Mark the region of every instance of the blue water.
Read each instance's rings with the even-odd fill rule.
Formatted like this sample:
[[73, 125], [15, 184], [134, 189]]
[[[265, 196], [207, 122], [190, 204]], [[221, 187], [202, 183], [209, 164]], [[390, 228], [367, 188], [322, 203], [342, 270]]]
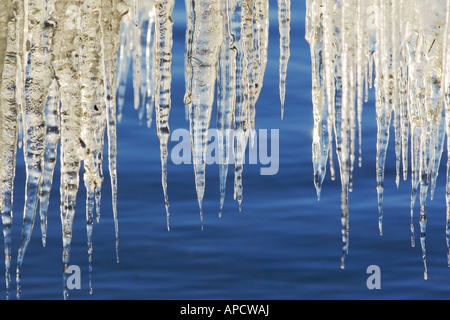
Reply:
[[[450, 299], [450, 273], [446, 259], [445, 226], [445, 164], [441, 169], [434, 201], [428, 201], [427, 247], [429, 280], [424, 280], [420, 245], [410, 247], [409, 223], [410, 181], [402, 182], [398, 190], [395, 185], [395, 167], [393, 143], [391, 138], [386, 169], [384, 235], [379, 236], [378, 223], [375, 166], [376, 127], [373, 96], [365, 107], [363, 135], [363, 167], [355, 169], [354, 192], [350, 194], [350, 247], [345, 270], [340, 270], [341, 236], [340, 182], [326, 177], [320, 202], [317, 202], [313, 181], [311, 154], [312, 130], [311, 80], [309, 47], [304, 38], [304, 1], [293, 1], [291, 57], [288, 72], [285, 117], [281, 121], [278, 88], [279, 35], [275, 0], [270, 0], [271, 16], [269, 59], [263, 88], [257, 107], [257, 129], [280, 129], [280, 158], [278, 175], [260, 176], [260, 165], [246, 165], [244, 169], [244, 199], [241, 213], [232, 197], [233, 167], [229, 170], [227, 195], [222, 219], [218, 217], [219, 200], [218, 169], [216, 165], [208, 165], [204, 209], [204, 231], [201, 230], [192, 166], [169, 163], [168, 187], [171, 207], [171, 232], [167, 231], [160, 176], [159, 144], [155, 127], [138, 126], [138, 115], [133, 109], [131, 87], [127, 94], [128, 100], [122, 121], [118, 127], [118, 201], [120, 236], [120, 264], [115, 263], [114, 230], [107, 163], [105, 163], [105, 180], [102, 197], [102, 217], [99, 224], [94, 225], [94, 251], [93, 294], [89, 295], [86, 245], [85, 208], [85, 190], [81, 183], [76, 217], [74, 223], [71, 263], [80, 266], [82, 279], [81, 290], [71, 290], [71, 299]], [[59, 215], [59, 170], [56, 169], [50, 207], [47, 247], [43, 248], [40, 241], [39, 216], [25, 257], [22, 280], [23, 286], [22, 299], [62, 299], [61, 226]], [[184, 2], [177, 0], [175, 10], [172, 109], [170, 120], [171, 129], [189, 128], [184, 116], [184, 43], [185, 23]], [[19, 150], [14, 202], [13, 260], [15, 259], [21, 232], [25, 171]], [[381, 268], [381, 290], [368, 290], [366, 268], [374, 264]], [[416, 238], [418, 238], [418, 213], [416, 209]]]

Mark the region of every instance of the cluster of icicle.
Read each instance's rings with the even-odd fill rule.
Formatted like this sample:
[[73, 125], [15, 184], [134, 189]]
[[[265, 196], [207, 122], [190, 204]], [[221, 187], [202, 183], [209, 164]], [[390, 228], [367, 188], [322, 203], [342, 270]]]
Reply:
[[[163, 192], [169, 229], [169, 206], [167, 188], [167, 171], [169, 128], [169, 115], [171, 107], [171, 75], [173, 32], [173, 0], [1, 0], [0, 6], [0, 203], [5, 249], [5, 271], [7, 298], [10, 292], [11, 241], [13, 194], [17, 147], [22, 147], [26, 168], [26, 184], [22, 234], [17, 259], [16, 281], [18, 299], [21, 292], [21, 271], [25, 252], [30, 240], [36, 214], [39, 209], [43, 245], [46, 245], [47, 215], [54, 171], [59, 148], [60, 170], [60, 212], [62, 227], [63, 250], [64, 298], [68, 297], [66, 270], [69, 264], [72, 229], [80, 177], [86, 188], [86, 210], [89, 271], [89, 285], [92, 293], [91, 277], [93, 252], [92, 237], [94, 221], [100, 218], [101, 189], [103, 180], [103, 151], [105, 133], [108, 145], [108, 165], [112, 194], [112, 206], [115, 228], [117, 262], [118, 256], [117, 182], [116, 155], [116, 120], [121, 120], [129, 69], [133, 74], [134, 102], [141, 121], [146, 114], [147, 125], [151, 126], [153, 107], [160, 144]], [[221, 153], [220, 178], [220, 213], [223, 207], [228, 164], [224, 139], [226, 130], [234, 127], [235, 197], [241, 204], [243, 161], [249, 132], [255, 128], [255, 106], [262, 87], [267, 58], [269, 17], [268, 0], [186, 0], [187, 20], [186, 45], [186, 93], [184, 101], [191, 131], [196, 187], [201, 214], [202, 200], [205, 188], [205, 155], [208, 129], [214, 100], [217, 95]], [[290, 0], [278, 0], [280, 29], [280, 99], [283, 107], [289, 49]]]
[[[382, 234], [384, 169], [391, 122], [394, 126], [396, 166], [396, 182], [398, 187], [401, 175], [405, 181], [410, 167], [412, 185], [411, 202], [411, 245], [415, 245], [413, 215], [417, 192], [420, 200], [420, 240], [423, 256], [425, 280], [427, 276], [425, 241], [426, 225], [426, 203], [429, 189], [432, 199], [434, 191], [444, 144], [445, 135], [450, 136], [450, 0], [422, 1], [418, 0], [306, 0], [306, 38], [310, 45], [312, 61], [312, 92], [314, 123], [313, 147], [314, 180], [319, 198], [328, 160], [332, 179], [336, 176], [332, 158], [335, 149], [339, 163], [342, 192], [342, 238], [343, 242], [342, 267], [348, 250], [349, 232], [349, 217], [348, 198], [352, 188], [352, 176], [356, 158], [361, 167], [361, 123], [363, 103], [368, 101], [368, 88], [375, 87], [377, 131], [376, 175], [380, 234]], [[448, 262], [450, 267], [450, 176], [447, 171], [447, 198], [446, 233], [448, 252]], [[359, 139], [359, 153], [356, 152], [356, 131]], [[408, 164], [408, 145], [410, 145], [410, 164]], [[447, 140], [448, 154], [450, 156], [450, 145]]]
[[[245, 152], [249, 138], [255, 127], [255, 107], [262, 88], [267, 59], [269, 27], [269, 0], [201, 0], [197, 1], [185, 0], [187, 22], [186, 31], [185, 75], [186, 92], [184, 99], [186, 114], [190, 129], [196, 188], [201, 220], [203, 228], [203, 215], [202, 204], [205, 188], [206, 150], [208, 139], [208, 133], [214, 102], [217, 96], [217, 119], [220, 171], [220, 204], [219, 215], [221, 215], [224, 203], [229, 160], [232, 156], [235, 164], [234, 197], [238, 202], [240, 209], [243, 196], [243, 167]], [[135, 1], [135, 11], [128, 14], [124, 19], [124, 29], [119, 52], [117, 84], [118, 88], [118, 116], [120, 121], [125, 92], [127, 74], [132, 65], [135, 109], [139, 110], [140, 122], [146, 116], [147, 125], [151, 126], [154, 107], [161, 152], [162, 180], [168, 230], [170, 217], [167, 184], [167, 166], [169, 130], [169, 117], [171, 106], [172, 15], [174, 0], [162, 1], [145, 1], [145, 6]], [[281, 112], [283, 115], [290, 37], [290, 0], [278, 0], [278, 9], [280, 40], [280, 88]], [[226, 132], [230, 129], [234, 130], [233, 141], [227, 141]], [[227, 154], [229, 142], [233, 144], [233, 155]]]
[[[26, 169], [26, 184], [22, 234], [17, 259], [17, 297], [21, 291], [21, 271], [25, 252], [30, 240], [36, 213], [39, 209], [43, 245], [46, 245], [47, 213], [54, 169], [59, 145], [60, 171], [60, 211], [62, 227], [64, 276], [69, 263], [73, 219], [75, 212], [80, 168], [83, 163], [83, 181], [86, 188], [86, 210], [89, 264], [92, 271], [92, 232], [95, 215], [98, 221], [100, 214], [100, 202], [103, 177], [102, 165], [105, 130], [108, 138], [108, 159], [113, 197], [112, 201], [116, 232], [116, 250], [118, 245], [116, 151], [115, 72], [116, 57], [120, 42], [121, 17], [128, 11], [128, 5], [119, 0], [4, 0], [0, 4], [0, 147], [1, 152], [0, 191], [1, 209], [5, 247], [6, 288], [8, 297], [10, 290], [11, 240], [13, 193], [17, 145], [22, 146]], [[68, 296], [68, 289], [64, 287], [64, 297]]]

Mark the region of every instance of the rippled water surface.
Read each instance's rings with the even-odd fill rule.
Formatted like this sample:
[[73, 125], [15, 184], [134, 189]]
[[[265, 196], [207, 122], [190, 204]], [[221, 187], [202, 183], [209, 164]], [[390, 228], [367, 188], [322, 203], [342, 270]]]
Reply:
[[[450, 273], [446, 259], [445, 226], [445, 166], [441, 168], [435, 199], [428, 204], [427, 250], [429, 280], [424, 280], [420, 246], [410, 247], [409, 224], [410, 181], [402, 182], [398, 190], [395, 185], [395, 166], [393, 144], [391, 140], [386, 168], [384, 234], [381, 238], [378, 231], [375, 162], [376, 125], [373, 98], [364, 106], [363, 167], [355, 169], [354, 192], [350, 194], [350, 249], [344, 270], [340, 270], [341, 238], [340, 182], [326, 177], [320, 202], [316, 200], [312, 170], [311, 149], [313, 121], [312, 117], [310, 59], [308, 43], [304, 40], [304, 1], [292, 1], [291, 58], [288, 71], [285, 116], [281, 121], [278, 91], [279, 36], [275, 0], [270, 0], [271, 18], [268, 65], [263, 89], [257, 106], [256, 129], [279, 129], [280, 156], [278, 175], [260, 176], [260, 165], [247, 165], [244, 169], [244, 199], [241, 213], [232, 196], [233, 169], [229, 171], [227, 196], [222, 218], [218, 217], [219, 200], [218, 167], [214, 165], [207, 166], [206, 193], [204, 203], [204, 231], [201, 230], [192, 166], [169, 163], [169, 197], [171, 205], [171, 232], [166, 231], [166, 219], [161, 187], [161, 170], [156, 129], [138, 125], [138, 115], [133, 109], [131, 87], [128, 93], [129, 101], [118, 129], [120, 263], [116, 265], [109, 178], [105, 167], [105, 181], [102, 199], [102, 219], [94, 227], [94, 251], [93, 294], [89, 295], [84, 202], [85, 187], [80, 187], [77, 213], [74, 222], [71, 263], [80, 266], [82, 278], [81, 289], [70, 291], [73, 299], [450, 299]], [[62, 299], [61, 226], [59, 215], [59, 189], [54, 187], [50, 203], [48, 239], [46, 249], [41, 246], [38, 220], [25, 258], [22, 280], [22, 299]], [[189, 128], [184, 116], [184, 42], [185, 24], [184, 1], [176, 1], [175, 11], [172, 110], [170, 121], [171, 129]], [[19, 159], [15, 184], [15, 211], [13, 245], [15, 254], [20, 237], [25, 175], [23, 160]], [[381, 268], [381, 290], [368, 290], [366, 268], [374, 264]], [[418, 239], [418, 214], [416, 210], [416, 235]], [[59, 181], [59, 172], [55, 171], [55, 181]]]

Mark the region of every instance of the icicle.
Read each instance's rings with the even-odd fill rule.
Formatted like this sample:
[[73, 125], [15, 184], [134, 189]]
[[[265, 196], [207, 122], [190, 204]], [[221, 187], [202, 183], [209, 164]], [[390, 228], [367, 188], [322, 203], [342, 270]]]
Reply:
[[47, 233], [47, 214], [51, 189], [53, 178], [53, 174], [56, 162], [57, 152], [57, 148], [60, 137], [59, 118], [60, 120], [60, 105], [59, 94], [56, 80], [53, 80], [50, 89], [46, 106], [45, 115], [45, 120], [47, 127], [45, 139], [44, 162], [42, 180], [42, 186], [40, 191], [39, 200], [42, 240], [42, 243], [45, 248]]
[[362, 165], [362, 124], [363, 98], [364, 85], [365, 85], [367, 59], [365, 41], [368, 33], [367, 26], [367, 12], [366, 8], [367, 4], [367, 0], [361, 0], [358, 5], [357, 10], [357, 31], [356, 35], [357, 39], [356, 64], [357, 90], [357, 108], [358, 130], [358, 141], [359, 147], [358, 166], [361, 167]]
[[[59, 133], [60, 105], [59, 94], [56, 80], [52, 80], [49, 90], [46, 106], [44, 113], [45, 121], [47, 127], [45, 139], [44, 160], [42, 178], [42, 184], [39, 197], [39, 204], [41, 225], [42, 243], [45, 248], [46, 243], [47, 223], [47, 215], [50, 193], [53, 177], [53, 173], [56, 162], [57, 150], [57, 146], [60, 138]], [[44, 15], [43, 49], [47, 57], [51, 54], [52, 44], [54, 34], [55, 23], [50, 14], [55, 11], [54, 0], [46, 0]]]
[[1, 153], [0, 158], [2, 170], [0, 172], [0, 193], [4, 243], [5, 267], [6, 299], [9, 299], [10, 287], [11, 238], [13, 211], [13, 188], [15, 172], [17, 139], [18, 133], [18, 115], [20, 106], [17, 98], [16, 75], [20, 58], [19, 49], [19, 33], [23, 26], [21, 16], [22, 13], [20, 4], [15, 1], [4, 1], [2, 5], [0, 21], [4, 23], [5, 37], [1, 49], [5, 54], [2, 53], [0, 93], [0, 137], [1, 135], [0, 147]]
[[102, 15], [102, 37], [101, 41], [103, 50], [102, 55], [104, 62], [102, 69], [104, 81], [104, 96], [106, 107], [106, 117], [108, 144], [108, 165], [112, 195], [112, 205], [115, 230], [116, 259], [119, 263], [118, 246], [119, 244], [117, 202], [118, 193], [117, 186], [117, 143], [116, 120], [116, 110], [115, 83], [115, 61], [118, 54], [120, 43], [120, 25], [121, 19], [128, 10], [128, 6], [121, 0], [111, 0], [110, 7], [111, 11], [109, 11], [107, 6], [103, 4], [103, 10], [107, 10]]
[[58, 24], [55, 34], [54, 57], [53, 64], [61, 98], [61, 109], [60, 132], [61, 136], [60, 149], [60, 163], [61, 167], [60, 188], [60, 210], [62, 229], [63, 251], [62, 260], [63, 264], [64, 298], [68, 298], [68, 289], [66, 285], [67, 276], [66, 271], [69, 266], [73, 219], [75, 214], [76, 200], [79, 184], [79, 172], [85, 145], [81, 138], [81, 119], [82, 115], [81, 102], [81, 84], [79, 80], [80, 38], [78, 33], [81, 28], [80, 13], [80, 0], [57, 0], [54, 7], [60, 8], [55, 11], [55, 21], [64, 21]]
[[145, 98], [144, 101], [147, 114], [147, 126], [150, 127], [152, 122], [152, 118], [154, 106], [154, 80], [155, 70], [154, 65], [155, 65], [153, 57], [154, 57], [156, 48], [154, 38], [155, 40], [155, 12], [154, 3], [152, 2], [151, 8], [148, 8], [148, 24], [146, 36], [146, 44], [145, 59], [146, 73], [144, 93], [143, 93]]
[[185, 47], [186, 47], [185, 54], [185, 68], [184, 72], [185, 78], [185, 94], [184, 98], [185, 110], [185, 117], [188, 121], [190, 117], [190, 108], [192, 103], [191, 99], [192, 83], [192, 78], [191, 74], [192, 66], [190, 65], [192, 49], [193, 41], [193, 31], [194, 19], [193, 4], [192, 0], [185, 0], [186, 16], [186, 24]]
[[127, 75], [130, 68], [131, 62], [131, 50], [129, 50], [129, 43], [131, 38], [129, 35], [131, 27], [130, 28], [131, 12], [129, 12], [123, 19], [121, 32], [122, 36], [120, 41], [118, 61], [117, 71], [117, 75], [115, 87], [117, 91], [117, 95], [118, 107], [117, 115], [119, 123], [120, 123], [122, 117], [122, 113], [123, 107], [125, 100], [125, 95], [127, 80]]
[[278, 19], [279, 23], [280, 43], [280, 80], [279, 84], [281, 107], [281, 119], [284, 115], [285, 94], [286, 88], [287, 68], [290, 55], [290, 26], [291, 12], [290, 14], [291, 0], [278, 0]]
[[160, 140], [161, 161], [162, 171], [162, 182], [167, 221], [167, 228], [170, 229], [169, 224], [169, 203], [167, 191], [167, 170], [168, 148], [168, 142], [170, 131], [168, 122], [171, 105], [171, 74], [173, 34], [173, 21], [171, 17], [175, 0], [156, 0], [156, 31], [155, 35], [156, 39], [156, 54], [155, 58], [156, 68], [156, 82], [155, 86], [156, 90], [155, 99], [156, 119], [158, 136]]
[[355, 49], [355, 42], [350, 35], [355, 28], [353, 24], [354, 9], [355, 5], [353, 0], [343, 0], [341, 8], [341, 50], [342, 94], [341, 129], [341, 160], [340, 164], [341, 182], [341, 197], [342, 215], [341, 219], [342, 225], [342, 231], [343, 251], [341, 261], [341, 268], [344, 268], [344, 264], [345, 256], [348, 252], [349, 232], [349, 219], [348, 196], [351, 189], [351, 173], [354, 154], [354, 123], [355, 119], [354, 114], [355, 89], [354, 85], [355, 81], [353, 63], [354, 59], [352, 54]]
[[390, 34], [390, 30], [386, 16], [388, 11], [387, 7], [384, 1], [378, 0], [377, 4], [378, 8], [377, 14], [380, 25], [376, 35], [377, 42], [376, 46], [375, 59], [376, 77], [375, 81], [376, 97], [377, 123], [377, 158], [376, 163], [377, 169], [377, 184], [378, 206], [379, 226], [380, 236], [383, 232], [382, 226], [383, 224], [383, 207], [384, 185], [384, 176], [386, 155], [389, 139], [389, 130], [391, 122], [391, 117], [392, 109], [390, 101], [389, 84], [389, 64], [390, 58], [388, 50], [389, 49], [388, 34]]
[[328, 97], [324, 91], [325, 87], [324, 70], [323, 71], [324, 64], [320, 62], [327, 58], [322, 57], [330, 52], [325, 52], [323, 42], [328, 41], [324, 39], [324, 32], [321, 27], [325, 23], [321, 18], [320, 8], [316, 5], [312, 5], [307, 7], [311, 16], [311, 20], [307, 29], [306, 40], [310, 43], [311, 51], [312, 75], [312, 92], [313, 108], [314, 124], [312, 150], [313, 156], [312, 156], [314, 175], [314, 183], [316, 190], [318, 200], [320, 200], [321, 187], [326, 173], [326, 164], [329, 151], [329, 144], [330, 138], [328, 122], [330, 119], [328, 115], [329, 110], [327, 101]]
[[[398, 89], [399, 91], [399, 98], [401, 125], [402, 151], [401, 149], [402, 157], [403, 180], [407, 181], [408, 167], [408, 150], [410, 123], [409, 114], [408, 85], [408, 73], [407, 68], [409, 56], [409, 53], [407, 49], [407, 42], [409, 39], [409, 35], [407, 35], [407, 31], [405, 22], [400, 27], [400, 32], [402, 36], [401, 46], [399, 59], [400, 77], [400, 81]], [[404, 4], [404, 0], [400, 0], [400, 7], [403, 11]]]
[[220, 51], [218, 64], [217, 87], [218, 94], [217, 105], [217, 123], [218, 135], [219, 157], [220, 194], [220, 204], [219, 215], [221, 217], [225, 199], [226, 185], [228, 170], [228, 165], [230, 157], [229, 151], [230, 137], [229, 135], [232, 125], [235, 101], [235, 86], [236, 80], [235, 76], [236, 60], [236, 53], [233, 47], [233, 40], [230, 29], [229, 0], [221, 0], [221, 12], [223, 20], [222, 26], [224, 37]]
[[[255, 129], [256, 105], [263, 86], [264, 76], [267, 63], [268, 47], [269, 14], [269, 7], [268, 0], [254, 0], [253, 15], [254, 15], [253, 24], [253, 59], [252, 68], [248, 72], [252, 74], [250, 86], [252, 95], [250, 97], [250, 108], [249, 117], [251, 132], [252, 134]], [[254, 142], [254, 134], [251, 139], [252, 147]]]
[[17, 296], [20, 297], [20, 277], [24, 254], [29, 243], [34, 224], [38, 200], [42, 178], [42, 171], [46, 128], [44, 116], [45, 103], [52, 78], [50, 63], [50, 52], [44, 49], [44, 44], [40, 35], [43, 34], [46, 4], [45, 0], [37, 1], [24, 0], [24, 42], [25, 80], [24, 95], [25, 93], [25, 104], [22, 109], [22, 113], [24, 125], [24, 155], [27, 173], [25, 196], [26, 201], [24, 208], [22, 235], [17, 260]]
[[232, 0], [230, 3], [231, 27], [231, 32], [234, 39], [234, 45], [236, 49], [236, 88], [235, 93], [236, 95], [234, 121], [234, 162], [235, 166], [234, 187], [234, 200], [235, 198], [238, 202], [240, 212], [243, 198], [243, 183], [242, 185], [244, 159], [247, 142], [246, 136], [248, 125], [249, 96], [247, 59], [246, 52], [246, 47], [245, 43], [251, 35], [252, 8], [251, 1]]
[[333, 160], [333, 133], [335, 118], [335, 81], [334, 77], [335, 63], [337, 53], [334, 45], [335, 37], [333, 22], [334, 12], [334, 0], [324, 0], [323, 17], [323, 47], [324, 69], [325, 92], [327, 101], [328, 116], [327, 121], [327, 126], [329, 150], [330, 171], [331, 179], [335, 180], [335, 172]]
[[190, 126], [191, 137], [196, 188], [202, 223], [203, 227], [203, 220], [202, 203], [205, 187], [206, 148], [208, 139], [208, 132], [214, 99], [214, 89], [216, 78], [216, 71], [219, 55], [220, 47], [222, 44], [222, 20], [220, 0], [200, 0], [193, 3], [193, 8], [194, 12], [203, 12], [203, 14], [196, 16], [193, 27], [196, 31], [192, 36], [192, 44], [189, 64], [191, 68], [190, 75], [192, 77], [191, 86]]
[[396, 177], [395, 181], [398, 189], [399, 186], [402, 156], [402, 140], [401, 117], [399, 91], [399, 63], [400, 59], [399, 50], [399, 22], [400, 24], [399, 15], [399, 0], [392, 0], [389, 10], [391, 11], [391, 19], [390, 24], [392, 37], [391, 54], [391, 73], [389, 77], [390, 97], [389, 102], [392, 103], [393, 115], [394, 116], [393, 121], [395, 141], [396, 169]]
[[424, 94], [424, 103], [422, 107], [423, 113], [422, 118], [424, 119], [427, 130], [427, 136], [423, 138], [424, 143], [423, 154], [424, 178], [421, 183], [421, 216], [420, 220], [421, 232], [421, 244], [424, 261], [424, 278], [427, 279], [426, 251], [425, 246], [426, 222], [426, 203], [428, 187], [431, 183], [431, 196], [434, 196], [434, 186], [440, 161], [443, 144], [443, 124], [441, 120], [443, 100], [441, 92], [442, 80], [445, 81], [444, 70], [442, 66], [444, 48], [446, 33], [442, 34], [440, 25], [445, 25], [446, 15], [441, 9], [446, 1], [442, 0], [440, 6], [430, 7], [429, 16], [424, 16], [426, 23], [423, 29], [423, 59], [422, 64], [424, 68], [424, 73], [422, 77], [423, 90]]
[[[84, 164], [84, 169], [83, 178], [86, 189], [86, 212], [88, 247], [89, 271], [91, 275], [92, 269], [92, 232], [94, 217], [94, 210], [97, 210], [97, 216], [99, 216], [100, 206], [101, 188], [103, 181], [102, 163], [103, 141], [104, 132], [106, 124], [106, 110], [107, 106], [105, 87], [106, 89], [104, 66], [103, 46], [101, 27], [101, 0], [93, 0], [89, 3], [85, 3], [81, 4], [80, 57], [80, 63], [81, 105], [82, 115], [80, 141], [83, 149], [82, 157]], [[92, 291], [92, 286], [90, 283], [90, 291]]]

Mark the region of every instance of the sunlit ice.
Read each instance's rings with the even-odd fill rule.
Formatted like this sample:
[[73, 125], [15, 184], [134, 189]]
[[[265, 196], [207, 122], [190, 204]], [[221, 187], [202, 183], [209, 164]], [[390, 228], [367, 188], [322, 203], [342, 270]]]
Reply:
[[[173, 28], [172, 15], [174, 0], [7, 0], [0, 3], [0, 140], [1, 146], [0, 203], [5, 241], [5, 279], [8, 298], [10, 289], [11, 238], [14, 176], [17, 147], [23, 148], [26, 171], [22, 234], [17, 255], [16, 294], [20, 298], [22, 265], [38, 211], [43, 245], [46, 245], [47, 213], [56, 160], [59, 156], [61, 178], [59, 182], [63, 248], [63, 277], [67, 280], [74, 215], [77, 207], [76, 198], [81, 179], [86, 189], [87, 249], [91, 271], [93, 258], [92, 235], [94, 221], [99, 219], [101, 194], [104, 177], [102, 159], [107, 158], [111, 187], [115, 234], [116, 260], [119, 261], [117, 174], [117, 124], [122, 118], [128, 74], [132, 74], [133, 98], [140, 122], [155, 126], [160, 144], [162, 198], [169, 230], [170, 222], [168, 172], [171, 99]], [[422, 247], [425, 279], [427, 275], [425, 239], [428, 191], [432, 199], [437, 181], [437, 173], [449, 128], [450, 79], [449, 16], [450, 4], [448, 0], [438, 0], [431, 3], [415, 0], [306, 0], [306, 39], [311, 47], [313, 128], [312, 139], [312, 177], [319, 197], [328, 166], [331, 179], [336, 176], [333, 158], [337, 156], [341, 183], [342, 267], [349, 248], [349, 194], [353, 188], [353, 173], [362, 162], [361, 146], [363, 139], [361, 132], [363, 105], [370, 89], [374, 89], [377, 127], [376, 182], [380, 234], [383, 229], [383, 192], [385, 160], [391, 127], [395, 136], [396, 182], [411, 176], [411, 244], [415, 245], [414, 210], [417, 194], [420, 205], [420, 243]], [[218, 138], [232, 135], [231, 143], [217, 143], [220, 186], [220, 213], [224, 204], [229, 163], [234, 165], [233, 195], [240, 207], [244, 197], [243, 176], [246, 153], [257, 145], [251, 134], [256, 128], [256, 106], [264, 83], [269, 35], [269, 0], [186, 0], [185, 73], [185, 113], [189, 128], [189, 142], [192, 153], [196, 192], [202, 224], [207, 163], [214, 102], [217, 106], [216, 133]], [[290, 44], [290, 0], [278, 0], [280, 116], [284, 115]], [[446, 233], [447, 248], [450, 248], [450, 197], [447, 192]], [[69, 291], [65, 284], [63, 295], [67, 299]]]

